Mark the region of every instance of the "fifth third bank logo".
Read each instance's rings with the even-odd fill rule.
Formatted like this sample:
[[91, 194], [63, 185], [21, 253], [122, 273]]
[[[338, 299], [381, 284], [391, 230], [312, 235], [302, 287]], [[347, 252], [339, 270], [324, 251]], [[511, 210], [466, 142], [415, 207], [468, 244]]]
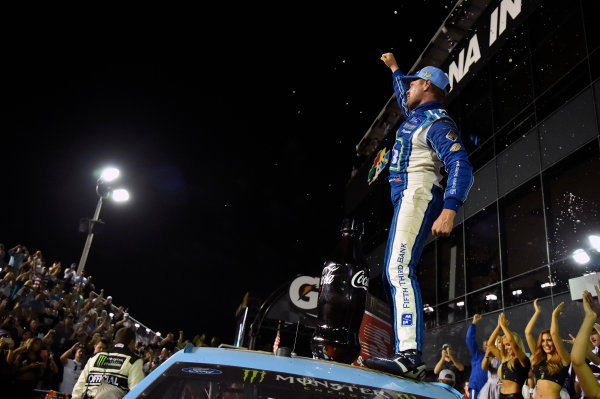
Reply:
[[403, 313], [401, 317], [401, 326], [409, 326], [413, 325], [413, 314], [411, 313]]

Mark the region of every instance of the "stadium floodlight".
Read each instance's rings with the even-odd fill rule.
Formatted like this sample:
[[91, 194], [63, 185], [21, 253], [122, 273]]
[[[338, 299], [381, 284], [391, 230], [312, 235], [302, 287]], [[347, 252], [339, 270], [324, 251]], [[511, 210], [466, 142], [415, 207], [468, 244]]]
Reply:
[[96, 188], [96, 192], [99, 197], [93, 218], [89, 222], [87, 231], [88, 233], [80, 261], [77, 270], [77, 274], [79, 275], [85, 271], [85, 267], [94, 234], [94, 225], [102, 223], [99, 218], [104, 198], [110, 198], [117, 202], [123, 202], [129, 200], [129, 192], [123, 188], [114, 188], [111, 183], [120, 177], [120, 173], [119, 169], [112, 167], [108, 167], [103, 170], [97, 180]]
[[590, 257], [585, 250], [581, 249], [578, 249], [573, 252], [572, 256], [575, 261], [580, 264], [584, 264], [588, 263], [591, 259]]
[[596, 235], [590, 235], [588, 238], [592, 247], [597, 251], [600, 252], [600, 236]]
[[123, 202], [129, 200], [130, 196], [128, 191], [126, 189], [120, 188], [112, 191], [112, 195], [111, 197], [114, 201], [119, 202]]
[[119, 177], [120, 173], [119, 169], [112, 167], [108, 167], [103, 170], [100, 176], [100, 179], [105, 182], [110, 182], [115, 180]]

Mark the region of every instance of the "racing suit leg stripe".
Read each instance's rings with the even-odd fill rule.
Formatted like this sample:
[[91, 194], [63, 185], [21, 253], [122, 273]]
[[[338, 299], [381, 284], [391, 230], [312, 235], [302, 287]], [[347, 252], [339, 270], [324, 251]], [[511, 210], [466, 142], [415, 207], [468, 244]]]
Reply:
[[391, 250], [393, 245], [394, 233], [396, 229], [397, 219], [398, 212], [400, 207], [396, 206], [394, 210], [394, 214], [390, 228], [390, 232], [388, 238], [384, 260], [384, 265], [382, 274], [383, 286], [392, 319], [392, 321], [396, 319], [394, 302], [393, 298], [395, 289], [391, 283], [388, 265], [391, 254]]
[[417, 266], [422, 254], [423, 249], [425, 242], [429, 236], [432, 226], [435, 220], [440, 214], [443, 203], [443, 194], [442, 189], [434, 185], [431, 190], [432, 198], [428, 205], [423, 222], [421, 226], [414, 245], [412, 251], [409, 276], [414, 288], [415, 292], [417, 328], [417, 350], [422, 351], [422, 347], [424, 340], [424, 332], [423, 305], [421, 291], [417, 277]]
[[394, 251], [394, 244], [397, 240], [397, 227], [398, 217], [401, 206], [401, 200], [395, 205], [394, 217], [390, 231], [386, 253], [386, 262], [384, 265], [384, 270], [386, 278], [385, 285], [389, 294], [389, 301], [393, 323], [395, 342], [394, 344], [395, 352], [397, 352], [400, 345], [399, 336], [397, 332], [398, 328], [396, 327], [399, 316], [397, 312], [397, 297], [401, 297], [401, 294], [398, 294], [397, 290], [401, 289], [397, 281], [398, 279], [394, 278], [396, 274], [393, 266], [395, 263], [391, 258], [397, 258], [397, 251]]
[[405, 191], [404, 196], [398, 205], [397, 220], [392, 241], [390, 255], [386, 267], [388, 271], [394, 309], [395, 349], [396, 353], [408, 349], [417, 349], [417, 309], [415, 285], [410, 279], [410, 263], [414, 245], [428, 205], [428, 200], [413, 197], [411, 193]]
[[[423, 192], [431, 195], [418, 195], [410, 190], [405, 190], [402, 199], [396, 206], [395, 219], [390, 232], [392, 238], [388, 242], [385, 269], [392, 299], [394, 311], [395, 347], [396, 352], [411, 349], [421, 349], [423, 335], [422, 304], [415, 269], [425, 240], [429, 229], [441, 206], [440, 196], [441, 190], [436, 187], [431, 191], [427, 190]], [[433, 195], [432, 191], [439, 193], [440, 195]], [[432, 201], [436, 196], [437, 200]]]

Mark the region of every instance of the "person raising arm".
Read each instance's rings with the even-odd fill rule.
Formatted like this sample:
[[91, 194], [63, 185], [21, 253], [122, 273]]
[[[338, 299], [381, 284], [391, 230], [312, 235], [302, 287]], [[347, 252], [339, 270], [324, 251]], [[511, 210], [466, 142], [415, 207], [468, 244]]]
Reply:
[[552, 317], [551, 328], [540, 332], [537, 342], [534, 340], [532, 331], [536, 321], [541, 311], [538, 305], [538, 298], [534, 302], [535, 312], [527, 326], [525, 332], [527, 341], [532, 354], [531, 360], [536, 386], [536, 398], [541, 399], [556, 398], [560, 398], [560, 392], [564, 385], [569, 372], [570, 356], [564, 345], [559, 331], [558, 320], [565, 302], [559, 304], [553, 312]]
[[[592, 294], [586, 290], [583, 295], [584, 318], [576, 337], [574, 341], [570, 357], [572, 364], [580, 385], [587, 398], [600, 398], [600, 385], [587, 363], [586, 357], [588, 350], [588, 339], [598, 315], [596, 311], [597, 306], [593, 302]], [[596, 293], [600, 296], [600, 290], [595, 286]]]
[[531, 354], [535, 353], [535, 349], [537, 344], [535, 338], [533, 334], [533, 329], [541, 313], [541, 310], [538, 304], [538, 298], [536, 298], [533, 303], [534, 307], [534, 313], [526, 326], [525, 331], [525, 337]]
[[[515, 333], [510, 331], [508, 327], [509, 323], [504, 314], [500, 313], [498, 320], [498, 325], [488, 340], [488, 349], [497, 357], [501, 360], [501, 365], [498, 373], [502, 386], [500, 392], [500, 398], [522, 398], [522, 387], [527, 379], [530, 368], [530, 361], [525, 352], [521, 338]], [[497, 349], [494, 345], [495, 340], [499, 333], [500, 328], [504, 332], [501, 349]]]

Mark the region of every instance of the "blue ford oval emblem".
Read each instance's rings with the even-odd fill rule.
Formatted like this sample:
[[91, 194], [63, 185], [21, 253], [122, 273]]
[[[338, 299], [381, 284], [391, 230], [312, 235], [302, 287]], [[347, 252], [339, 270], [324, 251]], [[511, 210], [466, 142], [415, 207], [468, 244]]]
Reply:
[[194, 367], [190, 367], [188, 368], [183, 368], [182, 371], [187, 373], [198, 374], [210, 374], [212, 375], [217, 374], [221, 374], [223, 373], [219, 370], [207, 368]]

